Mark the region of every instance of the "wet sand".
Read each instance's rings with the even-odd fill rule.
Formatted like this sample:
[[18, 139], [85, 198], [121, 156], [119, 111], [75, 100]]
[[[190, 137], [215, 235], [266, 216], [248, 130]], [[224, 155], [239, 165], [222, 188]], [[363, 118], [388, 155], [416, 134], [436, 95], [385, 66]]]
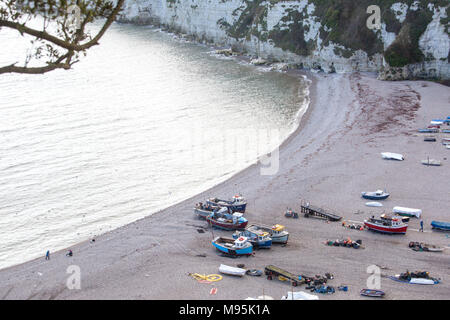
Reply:
[[[308, 275], [332, 273], [335, 278], [328, 283], [333, 286], [348, 285], [349, 291], [326, 295], [319, 294], [319, 299], [364, 299], [358, 292], [366, 286], [368, 265], [382, 265], [381, 289], [386, 292], [386, 299], [450, 299], [450, 248], [442, 253], [416, 252], [408, 248], [409, 241], [419, 241], [450, 247], [448, 233], [432, 231], [430, 225], [431, 220], [450, 221], [450, 150], [444, 148], [440, 142], [424, 142], [421, 134], [416, 133], [418, 128], [426, 127], [431, 119], [450, 116], [450, 87], [426, 81], [381, 82], [373, 74], [331, 75], [308, 75], [311, 80], [311, 104], [299, 127], [280, 147], [280, 168], [276, 175], [261, 176], [259, 164], [255, 164], [209, 190], [158, 213], [98, 237], [94, 243], [87, 241], [72, 247], [74, 257], [65, 257], [65, 250], [52, 254], [49, 262], [42, 258], [0, 271], [0, 299], [243, 299], [264, 294], [280, 299], [291, 287], [286, 283], [276, 280], [270, 281], [263, 277], [249, 277], [237, 278], [226, 276], [221, 281], [210, 284], [199, 283], [188, 276], [188, 272], [216, 274], [221, 263], [233, 266], [242, 263], [247, 268], [263, 269], [265, 265], [274, 264], [293, 273]], [[274, 245], [270, 250], [257, 250], [253, 257], [234, 259], [220, 256], [211, 244], [212, 236], [232, 234], [208, 228], [206, 222], [194, 217], [193, 204], [212, 196], [229, 197], [239, 192], [248, 199], [246, 216], [251, 223], [284, 224], [290, 233], [289, 243], [285, 246]], [[412, 219], [406, 235], [388, 235], [345, 229], [340, 223], [311, 218], [288, 219], [283, 216], [287, 206], [299, 212], [300, 200], [306, 200], [315, 205], [331, 209], [343, 216], [345, 221], [362, 221], [369, 216], [391, 211], [394, 205], [422, 209], [425, 232], [420, 234], [418, 219]], [[442, 279], [442, 283], [432, 286], [402, 284], [383, 277], [407, 271], [423, 269]], [[386, 188], [392, 194], [381, 208], [367, 208], [359, 192]], [[361, 239], [365, 248], [360, 250], [325, 246], [325, 240], [347, 238]], [[81, 271], [81, 290], [69, 290], [66, 285], [69, 265], [78, 265]], [[382, 160], [380, 152], [402, 153], [406, 159], [401, 162]], [[426, 167], [419, 162], [428, 157], [443, 161], [442, 167]], [[216, 295], [209, 295], [212, 287], [218, 288]], [[303, 285], [295, 290], [305, 290]], [[205, 229], [203, 234], [196, 229]]]

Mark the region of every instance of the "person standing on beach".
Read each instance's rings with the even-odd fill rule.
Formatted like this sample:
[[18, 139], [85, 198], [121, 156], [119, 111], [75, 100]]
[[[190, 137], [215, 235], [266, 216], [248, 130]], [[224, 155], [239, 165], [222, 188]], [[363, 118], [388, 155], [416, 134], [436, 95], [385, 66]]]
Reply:
[[420, 220], [420, 232], [423, 232], [423, 220]]
[[47, 250], [45, 258], [46, 260], [50, 260], [50, 252], [51, 251]]

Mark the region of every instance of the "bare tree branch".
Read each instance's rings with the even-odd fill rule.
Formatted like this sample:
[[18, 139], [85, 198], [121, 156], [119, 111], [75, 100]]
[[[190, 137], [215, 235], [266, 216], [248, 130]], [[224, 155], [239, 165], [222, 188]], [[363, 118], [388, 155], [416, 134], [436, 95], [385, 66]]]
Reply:
[[[36, 16], [34, 5], [32, 9], [28, 7], [20, 9], [24, 12], [17, 11], [13, 11], [17, 8], [8, 7], [9, 11], [3, 10], [0, 6], [0, 29], [4, 27], [16, 30], [22, 35], [28, 35], [34, 37], [35, 41], [39, 41], [42, 45], [35, 49], [34, 57], [38, 59], [42, 57], [42, 51], [46, 52], [49, 59], [44, 66], [38, 67], [28, 67], [26, 62], [24, 66], [16, 66], [16, 63], [0, 68], [0, 74], [5, 73], [19, 73], [34, 74], [45, 73], [57, 69], [69, 69], [77, 61], [72, 61], [73, 57], [78, 55], [79, 52], [84, 52], [91, 47], [99, 44], [99, 41], [111, 25], [115, 20], [125, 0], [118, 0], [115, 7], [110, 6], [111, 2], [107, 0], [94, 0], [87, 3], [83, 2], [84, 7], [84, 18], [77, 30], [69, 30], [66, 25], [68, 11], [66, 2], [64, 8], [58, 8], [59, 12], [59, 16], [53, 13], [52, 15], [44, 15], [44, 27], [40, 30], [27, 26], [31, 16]], [[96, 19], [104, 17], [106, 14], [106, 20], [102, 27], [93, 38], [85, 30], [86, 25]], [[47, 26], [50, 20], [58, 24], [57, 35], [47, 32]], [[53, 45], [66, 51], [64, 55], [59, 55], [59, 51]], [[58, 22], [57, 18], [64, 18], [64, 23]], [[24, 15], [26, 18], [26, 22], [19, 21]], [[82, 43], [86, 38], [90, 38], [86, 42]], [[10, 1], [9, 4], [14, 3], [14, 1]], [[53, 56], [56, 60], [52, 61]]]

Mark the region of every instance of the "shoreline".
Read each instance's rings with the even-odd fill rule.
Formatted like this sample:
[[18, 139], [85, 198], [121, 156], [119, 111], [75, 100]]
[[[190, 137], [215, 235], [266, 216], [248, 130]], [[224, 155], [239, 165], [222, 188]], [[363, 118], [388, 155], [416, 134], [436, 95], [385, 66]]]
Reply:
[[[243, 262], [247, 268], [263, 269], [265, 265], [274, 264], [292, 272], [310, 275], [331, 272], [335, 277], [329, 285], [349, 284], [350, 292], [337, 292], [332, 295], [319, 295], [319, 299], [363, 299], [358, 292], [364, 286], [368, 276], [365, 268], [374, 264], [386, 267], [382, 274], [396, 274], [411, 269], [425, 269], [444, 281], [436, 286], [404, 285], [382, 278], [382, 289], [387, 292], [386, 299], [449, 299], [448, 269], [450, 258], [448, 249], [442, 253], [414, 252], [406, 246], [410, 240], [449, 246], [442, 233], [430, 232], [429, 220], [448, 218], [444, 211], [448, 206], [446, 183], [450, 177], [450, 172], [445, 169], [447, 162], [440, 168], [426, 168], [417, 162], [426, 151], [444, 157], [449, 153], [438, 145], [426, 144], [413, 131], [433, 117], [443, 116], [450, 96], [449, 88], [425, 81], [411, 82], [383, 83], [366, 74], [336, 74], [332, 75], [312, 75], [310, 87], [310, 105], [300, 121], [299, 126], [279, 147], [280, 171], [273, 176], [260, 176], [258, 164], [253, 164], [221, 183], [199, 194], [152, 215], [98, 236], [94, 244], [86, 241], [69, 248], [75, 253], [72, 258], [65, 257], [63, 250], [53, 253], [49, 262], [44, 257], [0, 270], [0, 298], [9, 299], [243, 299], [260, 295], [262, 291], [278, 300], [291, 287], [280, 281], [269, 281], [262, 277], [246, 277], [239, 279], [228, 277], [214, 284], [218, 289], [217, 295], [209, 295], [210, 285], [198, 283], [188, 276], [187, 272], [216, 273], [220, 263], [234, 266]], [[237, 184], [248, 201], [246, 216], [250, 223], [284, 224], [292, 235], [286, 247], [275, 246], [267, 251], [258, 250], [251, 258], [231, 259], [219, 256], [210, 243], [212, 234], [205, 222], [195, 217], [192, 208], [195, 203], [211, 196], [230, 196]], [[361, 220], [380, 209], [366, 208], [360, 198], [360, 189], [381, 187], [388, 184], [392, 197], [385, 203], [387, 211], [394, 204], [424, 208], [425, 233], [415, 232], [419, 221], [413, 220], [406, 235], [398, 237], [346, 229], [339, 223], [328, 223], [314, 219], [288, 219], [283, 216], [286, 205], [297, 211], [300, 199], [306, 199], [315, 205], [332, 208], [343, 216], [345, 220]], [[366, 248], [362, 250], [324, 246], [325, 239], [347, 238], [361, 239]], [[66, 271], [69, 265], [80, 265], [82, 279], [81, 290], [68, 290], [65, 285], [68, 275]], [[399, 163], [381, 160], [381, 151], [401, 152], [407, 155], [407, 160]], [[228, 235], [232, 232], [213, 230], [215, 235]], [[303, 285], [295, 290], [305, 290]], [[426, 191], [420, 185], [428, 185]], [[420, 184], [406, 183], [411, 180]], [[362, 214], [354, 212], [364, 209]]]

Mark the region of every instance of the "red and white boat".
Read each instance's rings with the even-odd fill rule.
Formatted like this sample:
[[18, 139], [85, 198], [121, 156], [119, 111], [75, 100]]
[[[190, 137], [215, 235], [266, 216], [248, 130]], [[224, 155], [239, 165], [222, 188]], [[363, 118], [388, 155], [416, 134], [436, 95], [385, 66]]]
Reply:
[[407, 230], [408, 224], [403, 222], [401, 218], [394, 218], [387, 216], [382, 215], [379, 219], [373, 217], [369, 219], [364, 221], [364, 225], [370, 230], [384, 233], [395, 234], [405, 234]]

